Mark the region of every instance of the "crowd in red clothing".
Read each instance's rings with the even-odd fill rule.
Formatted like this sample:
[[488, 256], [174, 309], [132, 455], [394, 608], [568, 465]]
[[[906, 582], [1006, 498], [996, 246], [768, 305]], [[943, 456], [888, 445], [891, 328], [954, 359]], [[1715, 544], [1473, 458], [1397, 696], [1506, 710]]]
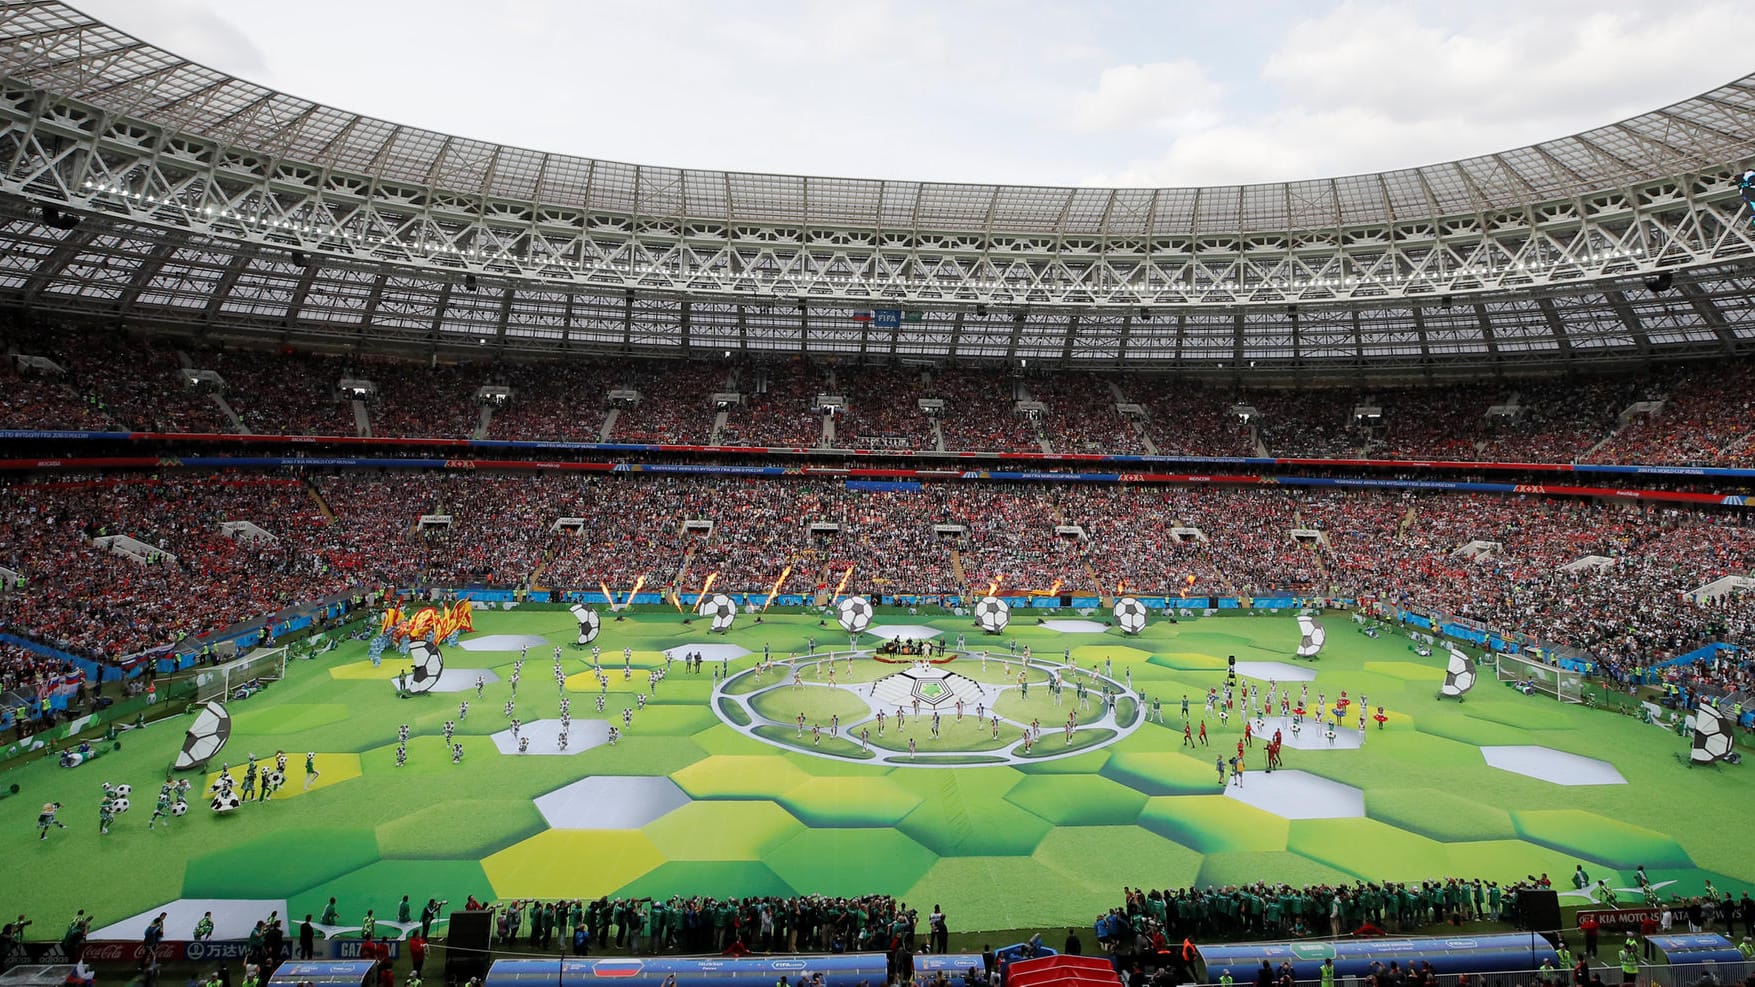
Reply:
[[[791, 565], [784, 591], [798, 593], [836, 584], [851, 567], [850, 587], [874, 593], [984, 593], [994, 582], [1011, 591], [1187, 596], [1293, 594], [1361, 597], [1406, 604], [1589, 652], [1619, 675], [1717, 640], [1741, 644], [1755, 640], [1755, 595], [1733, 593], [1701, 604], [1683, 594], [1724, 575], [1755, 572], [1755, 531], [1736, 513], [1631, 507], [1542, 497], [988, 482], [929, 483], [918, 489], [853, 490], [836, 480], [613, 475], [507, 475], [358, 470], [304, 479], [286, 476], [135, 476], [10, 483], [0, 487], [0, 563], [27, 578], [8, 595], [6, 626], [79, 653], [114, 658], [219, 629], [354, 586], [484, 584], [626, 591], [643, 576], [647, 589], [695, 591], [714, 573], [717, 589], [763, 592]], [[165, 553], [143, 565], [92, 545], [92, 537], [124, 534]], [[238, 540], [221, 531], [224, 521], [252, 521], [273, 540]], [[41, 670], [14, 654], [6, 666], [27, 677]], [[1599, 562], [1566, 571], [1590, 555]]]
[[[817, 395], [837, 392], [849, 400], [837, 419], [835, 446], [850, 449], [877, 437], [915, 450], [932, 448], [932, 424], [917, 406], [922, 397], [944, 401], [941, 429], [948, 450], [1074, 453], [1318, 457], [1499, 461], [1746, 465], [1755, 463], [1755, 363], [1649, 368], [1628, 376], [1383, 387], [1315, 386], [1293, 389], [1199, 385], [1164, 376], [1030, 371], [1001, 367], [918, 368], [824, 363], [581, 359], [546, 363], [453, 358], [419, 361], [367, 355], [321, 356], [282, 350], [225, 350], [190, 341], [136, 337], [117, 330], [70, 329], [18, 323], [0, 328], [0, 343], [19, 356], [45, 358], [61, 372], [7, 360], [0, 370], [0, 427], [320, 435], [359, 435], [350, 397], [336, 391], [341, 379], [369, 379], [377, 394], [365, 404], [372, 434], [380, 436], [470, 438], [481, 428], [479, 389], [490, 384], [511, 387], [512, 399], [494, 411], [487, 435], [495, 439], [598, 441], [614, 389], [638, 391], [641, 400], [619, 412], [606, 438], [616, 442], [702, 444], [714, 434], [716, 392], [740, 393], [717, 437], [726, 445], [817, 447], [823, 438]], [[206, 389], [186, 386], [187, 370], [216, 370], [235, 422]], [[1026, 397], [1045, 406], [1037, 417], [1020, 415], [1014, 403]], [[1145, 414], [1137, 422], [1120, 414], [1117, 404], [1138, 404]], [[1358, 417], [1363, 407], [1381, 409], [1380, 417]], [[1256, 413], [1246, 422], [1235, 411], [1240, 405]]]

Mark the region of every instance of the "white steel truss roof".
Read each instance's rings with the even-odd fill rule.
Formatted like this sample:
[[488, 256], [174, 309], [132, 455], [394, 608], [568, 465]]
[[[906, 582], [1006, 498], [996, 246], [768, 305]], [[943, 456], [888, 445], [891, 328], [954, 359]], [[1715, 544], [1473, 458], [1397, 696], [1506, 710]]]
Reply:
[[[222, 74], [148, 45], [54, 1], [0, 3], [0, 249], [0, 289], [17, 303], [329, 337], [439, 342], [484, 338], [523, 348], [731, 348], [1241, 366], [1251, 360], [1300, 365], [1531, 359], [1565, 362], [1694, 350], [1741, 351], [1754, 238], [1734, 178], [1755, 155], [1755, 76], [1630, 120], [1526, 148], [1396, 172], [1277, 184], [1173, 189], [1085, 189], [917, 183], [679, 170], [549, 154], [437, 134], [325, 107]], [[859, 310], [894, 307], [920, 313], [897, 330], [852, 321]], [[83, 221], [71, 232], [38, 223], [45, 204]], [[1677, 288], [1658, 296], [1641, 287], [1655, 272], [1670, 271]]]

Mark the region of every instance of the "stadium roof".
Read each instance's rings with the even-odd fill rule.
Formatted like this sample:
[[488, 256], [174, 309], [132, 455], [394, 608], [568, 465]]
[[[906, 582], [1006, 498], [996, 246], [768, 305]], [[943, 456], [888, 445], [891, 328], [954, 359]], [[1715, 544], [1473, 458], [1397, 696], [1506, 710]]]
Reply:
[[[8, 158], [0, 290], [23, 304], [128, 313], [142, 319], [435, 343], [485, 338], [526, 348], [729, 348], [1170, 363], [1195, 367], [1253, 359], [1317, 366], [1514, 358], [1525, 349], [1557, 361], [1740, 349], [1747, 319], [1718, 305], [1745, 293], [1745, 268], [1755, 249], [1734, 178], [1755, 155], [1755, 75], [1644, 115], [1541, 144], [1413, 169], [1275, 184], [1152, 189], [1064, 188], [907, 182], [688, 170], [535, 152], [407, 127], [292, 97], [177, 57], [54, 1], [0, 5], [0, 146]], [[867, 310], [916, 312], [873, 344]], [[1674, 292], [1660, 299], [1643, 286], [1666, 271]], [[39, 222], [41, 205], [64, 211], [61, 227]], [[1319, 346], [1313, 324], [1347, 324]]]

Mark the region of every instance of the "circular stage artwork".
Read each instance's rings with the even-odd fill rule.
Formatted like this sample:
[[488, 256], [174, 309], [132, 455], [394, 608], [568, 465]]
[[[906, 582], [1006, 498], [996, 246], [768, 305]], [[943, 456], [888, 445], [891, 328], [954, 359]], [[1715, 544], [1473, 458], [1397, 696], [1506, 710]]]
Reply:
[[900, 767], [940, 767], [1032, 763], [1080, 754], [1110, 745], [1135, 731], [1146, 719], [1135, 695], [1119, 681], [1062, 663], [1006, 654], [959, 653], [943, 664], [920, 659], [899, 664], [879, 662], [870, 651], [805, 655], [747, 669], [720, 682], [711, 703], [720, 720], [738, 732], [776, 747], [839, 761], [861, 761]]

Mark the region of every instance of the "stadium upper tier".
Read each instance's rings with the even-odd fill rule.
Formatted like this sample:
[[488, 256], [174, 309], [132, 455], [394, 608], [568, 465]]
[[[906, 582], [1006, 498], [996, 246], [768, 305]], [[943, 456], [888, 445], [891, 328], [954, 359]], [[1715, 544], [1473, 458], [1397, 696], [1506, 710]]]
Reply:
[[1275, 184], [1155, 189], [1016, 187], [748, 174], [635, 165], [486, 144], [341, 111], [236, 79], [148, 45], [55, 1], [0, 6], [0, 143], [10, 163], [0, 183], [0, 297], [14, 303], [313, 339], [353, 338], [535, 350], [759, 350], [1173, 366], [1194, 372], [1296, 373], [1572, 364], [1742, 350], [1750, 334], [1748, 274], [1755, 247], [1735, 178], [1755, 156], [1755, 76], [1632, 119], [1538, 145], [1401, 171]]

